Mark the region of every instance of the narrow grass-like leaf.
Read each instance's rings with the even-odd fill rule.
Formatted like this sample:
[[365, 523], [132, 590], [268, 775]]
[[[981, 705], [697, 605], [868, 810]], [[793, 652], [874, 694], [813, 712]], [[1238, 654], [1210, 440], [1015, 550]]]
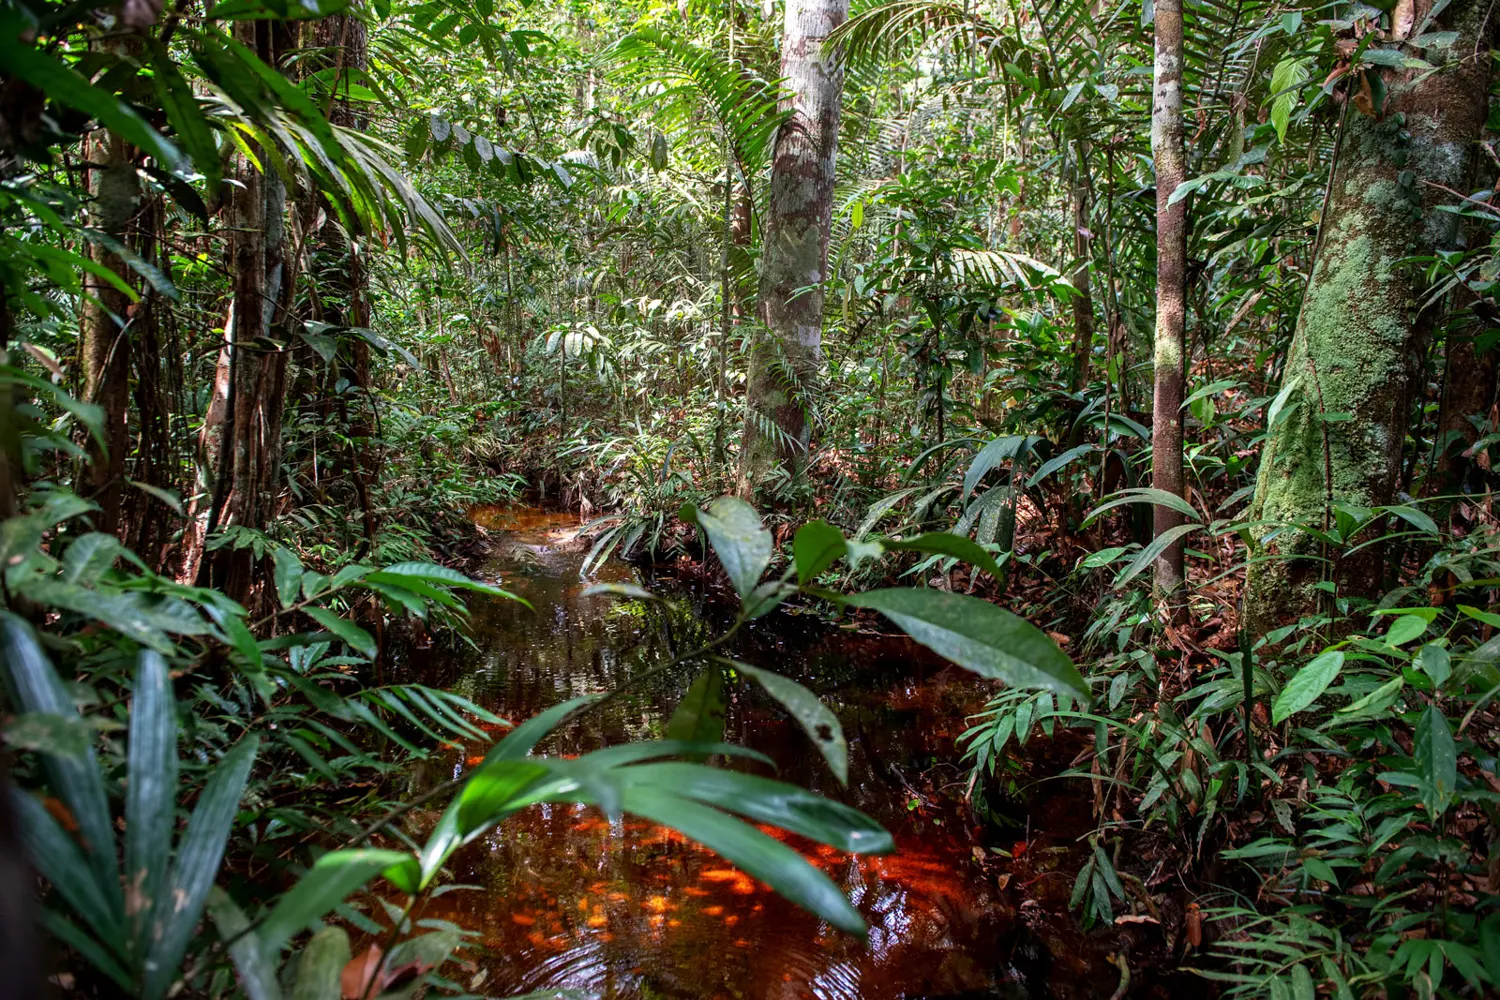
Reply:
[[145, 956], [149, 950], [152, 912], [159, 907], [171, 909], [165, 891], [170, 870], [178, 768], [176, 707], [166, 662], [158, 653], [148, 650], [139, 653], [130, 716], [125, 822], [125, 878], [134, 899], [131, 920], [136, 955]]

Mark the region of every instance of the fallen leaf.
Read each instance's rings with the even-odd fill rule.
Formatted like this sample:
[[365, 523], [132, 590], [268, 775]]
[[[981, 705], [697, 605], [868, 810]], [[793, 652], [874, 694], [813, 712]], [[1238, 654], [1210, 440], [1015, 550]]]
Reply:
[[367, 950], [347, 963], [341, 974], [341, 992], [345, 1000], [358, 1000], [371, 994], [370, 986], [381, 964], [383, 953], [378, 945], [372, 944]]

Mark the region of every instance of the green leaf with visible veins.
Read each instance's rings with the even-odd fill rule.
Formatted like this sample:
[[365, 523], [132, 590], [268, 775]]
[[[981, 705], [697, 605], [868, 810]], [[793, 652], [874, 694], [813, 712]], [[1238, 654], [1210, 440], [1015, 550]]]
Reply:
[[1089, 701], [1090, 689], [1070, 659], [1047, 634], [1019, 617], [979, 598], [930, 589], [889, 588], [870, 591], [847, 598], [845, 604], [879, 611], [922, 644], [955, 663], [974, 672], [1019, 687], [1045, 689]]

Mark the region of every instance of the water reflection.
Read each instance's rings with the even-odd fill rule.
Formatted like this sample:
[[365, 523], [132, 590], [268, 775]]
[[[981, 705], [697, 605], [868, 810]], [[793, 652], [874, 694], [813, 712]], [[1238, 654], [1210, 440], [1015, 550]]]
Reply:
[[[627, 818], [613, 823], [583, 807], [543, 806], [519, 814], [454, 860], [458, 881], [478, 887], [436, 897], [424, 912], [482, 933], [482, 992], [496, 997], [553, 986], [604, 998], [873, 999], [1022, 995], [997, 945], [1015, 922], [1002, 895], [972, 861], [976, 843], [963, 816], [945, 806], [933, 783], [962, 780], [949, 761], [965, 715], [983, 701], [983, 688], [906, 640], [822, 627], [803, 628], [789, 615], [773, 615], [755, 626], [733, 655], [787, 673], [817, 691], [838, 712], [850, 743], [850, 786], [841, 789], [801, 731], [757, 692], [735, 691], [728, 715], [728, 739], [755, 747], [776, 761], [784, 777], [874, 814], [895, 835], [898, 851], [887, 858], [854, 858], [792, 837], [792, 844], [846, 889], [872, 927], [868, 943], [843, 935], [668, 829]], [[583, 596], [576, 519], [529, 510], [485, 510], [475, 520], [499, 535], [499, 551], [490, 570], [533, 605], [534, 612], [506, 602], [474, 603], [474, 651], [433, 651], [417, 667], [429, 676], [447, 669], [449, 686], [515, 721], [578, 694], [604, 691], [710, 633], [698, 616], [659, 605]], [[576, 754], [627, 740], [660, 737], [665, 715], [693, 677], [687, 667], [681, 675], [630, 693], [542, 746], [547, 753]], [[439, 780], [465, 768], [477, 747], [443, 764]], [[631, 568], [611, 562], [604, 579], [632, 580]]]

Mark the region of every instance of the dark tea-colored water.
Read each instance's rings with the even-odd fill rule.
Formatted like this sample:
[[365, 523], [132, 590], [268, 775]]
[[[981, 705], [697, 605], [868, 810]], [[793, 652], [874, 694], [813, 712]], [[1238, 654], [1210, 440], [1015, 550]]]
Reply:
[[[737, 658], [790, 675], [820, 694], [839, 715], [850, 745], [849, 786], [842, 788], [796, 724], [758, 690], [733, 691], [725, 738], [760, 750], [777, 762], [780, 777], [863, 809], [892, 831], [898, 850], [886, 857], [853, 857], [805, 841], [792, 844], [847, 891], [872, 928], [867, 942], [835, 930], [671, 830], [626, 817], [612, 822], [592, 808], [541, 805], [513, 817], [455, 859], [458, 881], [472, 886], [434, 898], [422, 915], [452, 921], [480, 933], [472, 990], [495, 998], [544, 989], [576, 990], [583, 997], [867, 1000], [1091, 994], [1062, 984], [1085, 981], [1089, 963], [1083, 956], [1045, 955], [1034, 936], [1021, 936], [1016, 902], [975, 858], [984, 848], [960, 800], [968, 774], [957, 766], [956, 739], [988, 687], [940, 661], [904, 637], [868, 634], [781, 612], [758, 622], [732, 650]], [[514, 722], [580, 693], [602, 692], [715, 634], [689, 593], [664, 605], [585, 595], [579, 572], [585, 554], [575, 518], [525, 509], [485, 509], [474, 515], [498, 542], [486, 571], [533, 606], [487, 599], [472, 602], [472, 649], [431, 651], [413, 665]], [[684, 666], [680, 673], [615, 699], [540, 745], [539, 753], [572, 755], [631, 739], [657, 738], [696, 668]], [[477, 746], [413, 780], [434, 782], [464, 773], [483, 751]], [[631, 567], [609, 561], [600, 578], [635, 581]]]

